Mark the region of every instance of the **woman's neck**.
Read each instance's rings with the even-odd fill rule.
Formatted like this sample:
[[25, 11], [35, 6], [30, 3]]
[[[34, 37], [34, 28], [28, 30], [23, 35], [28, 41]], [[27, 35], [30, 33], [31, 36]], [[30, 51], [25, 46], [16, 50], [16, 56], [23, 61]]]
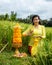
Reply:
[[37, 28], [39, 27], [39, 24], [37, 24], [33, 26], [35, 26], [35, 28]]

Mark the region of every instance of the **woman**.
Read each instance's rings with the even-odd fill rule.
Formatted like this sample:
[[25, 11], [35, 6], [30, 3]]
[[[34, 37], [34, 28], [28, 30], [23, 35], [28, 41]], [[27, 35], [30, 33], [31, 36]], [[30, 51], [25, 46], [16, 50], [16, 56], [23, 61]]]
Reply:
[[41, 39], [45, 38], [46, 36], [45, 31], [45, 27], [42, 25], [40, 25], [40, 17], [38, 15], [34, 15], [32, 18], [32, 21], [33, 25], [28, 28], [24, 33], [23, 31], [23, 36], [31, 36], [30, 43], [29, 41], [28, 49], [31, 55], [31, 56], [35, 56], [36, 55], [38, 46], [41, 41]]

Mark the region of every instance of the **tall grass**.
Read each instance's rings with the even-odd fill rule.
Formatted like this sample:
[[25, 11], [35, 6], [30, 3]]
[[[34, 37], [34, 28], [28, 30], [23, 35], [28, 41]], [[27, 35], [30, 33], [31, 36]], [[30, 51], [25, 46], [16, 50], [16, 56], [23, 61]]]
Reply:
[[12, 23], [11, 21], [9, 25], [9, 22], [3, 22], [1, 23], [0, 21], [0, 45], [3, 45], [1, 46], [0, 46], [0, 50], [2, 46], [3, 46], [7, 43], [9, 43], [8, 46], [9, 47], [11, 48], [12, 38], [12, 31], [13, 33], [12, 28]]
[[[36, 56], [37, 57], [31, 57], [28, 52], [28, 43], [30, 38], [28, 37], [23, 37], [22, 41], [23, 39], [23, 44], [22, 48], [19, 49], [21, 53], [22, 52], [26, 52], [28, 55], [28, 57], [19, 59], [13, 58], [11, 58], [11, 56], [13, 53], [12, 49], [11, 51], [12, 45], [12, 40], [13, 26], [17, 23], [15, 22], [3, 21], [1, 22], [0, 20], [0, 49], [7, 43], [9, 43], [6, 49], [5, 50], [7, 49], [8, 50], [6, 51], [11, 50], [10, 52], [3, 51], [5, 52], [1, 53], [0, 58], [0, 62], [1, 60], [0, 64], [3, 65], [15, 65], [13, 64], [18, 65], [52, 65], [52, 31], [51, 33], [52, 29], [52, 26], [51, 28], [47, 27], [46, 28], [46, 39], [42, 40], [45, 42], [43, 42], [43, 46], [40, 45], [38, 48], [38, 52]], [[28, 28], [29, 24], [19, 23], [20, 24], [22, 28], [22, 32]], [[7, 57], [5, 56], [8, 55]], [[2, 60], [1, 58], [2, 56]], [[6, 60], [6, 61], [5, 62], [5, 60]], [[3, 63], [2, 64], [2, 62], [3, 62]]]

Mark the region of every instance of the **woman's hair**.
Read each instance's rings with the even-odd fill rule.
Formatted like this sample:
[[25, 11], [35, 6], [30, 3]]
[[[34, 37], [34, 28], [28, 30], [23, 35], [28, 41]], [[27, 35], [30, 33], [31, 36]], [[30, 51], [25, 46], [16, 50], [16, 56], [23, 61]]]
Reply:
[[[38, 18], [40, 21], [40, 17], [37, 15], [33, 15], [32, 19], [32, 23], [34, 26], [34, 22], [33, 21], [35, 17], [39, 17]], [[41, 24], [41, 22], [39, 21], [40, 26]]]

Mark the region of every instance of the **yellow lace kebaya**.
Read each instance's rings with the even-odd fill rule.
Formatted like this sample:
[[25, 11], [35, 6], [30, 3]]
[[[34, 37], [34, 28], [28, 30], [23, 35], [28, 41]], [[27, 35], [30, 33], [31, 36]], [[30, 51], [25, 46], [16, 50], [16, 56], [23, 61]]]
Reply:
[[33, 26], [31, 26], [24, 32], [23, 33], [24, 36], [31, 34], [31, 38], [29, 43], [28, 46], [30, 47], [30, 51], [29, 52], [31, 53], [31, 57], [32, 56], [36, 55], [37, 52], [37, 48], [41, 40], [41, 39], [46, 37], [45, 31], [45, 27], [43, 25], [39, 25], [37, 29], [36, 27], [32, 25]]

